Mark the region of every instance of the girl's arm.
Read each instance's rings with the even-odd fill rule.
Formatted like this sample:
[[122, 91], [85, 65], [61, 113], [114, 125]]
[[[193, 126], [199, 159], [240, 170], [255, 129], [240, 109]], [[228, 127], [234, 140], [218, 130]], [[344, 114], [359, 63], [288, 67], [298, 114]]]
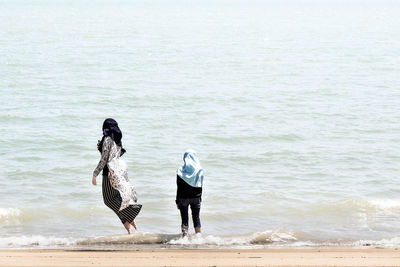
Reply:
[[95, 186], [96, 184], [96, 178], [103, 169], [107, 163], [111, 147], [111, 141], [112, 141], [111, 137], [106, 137], [103, 142], [101, 157], [101, 158], [98, 164], [93, 173], [93, 180], [92, 182]]
[[179, 177], [177, 175], [177, 181], [176, 179], [177, 186], [177, 190], [175, 204], [176, 202], [177, 209], [179, 209], [178, 200], [178, 196], [179, 188], [178, 181]]

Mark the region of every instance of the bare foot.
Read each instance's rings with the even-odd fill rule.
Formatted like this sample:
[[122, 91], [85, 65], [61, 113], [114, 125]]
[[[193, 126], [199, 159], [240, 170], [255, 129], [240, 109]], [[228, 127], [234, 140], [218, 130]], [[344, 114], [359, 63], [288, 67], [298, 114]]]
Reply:
[[128, 232], [128, 234], [131, 234], [132, 232], [130, 228], [130, 225], [127, 221], [126, 223], [125, 221], [124, 226]]
[[137, 227], [134, 221], [132, 221], [131, 224], [135, 229], [136, 231], [137, 229]]

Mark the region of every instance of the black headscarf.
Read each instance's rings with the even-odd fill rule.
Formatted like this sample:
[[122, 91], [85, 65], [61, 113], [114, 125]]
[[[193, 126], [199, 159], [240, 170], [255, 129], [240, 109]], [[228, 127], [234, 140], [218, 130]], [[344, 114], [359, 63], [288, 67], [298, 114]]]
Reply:
[[118, 124], [115, 120], [111, 118], [108, 118], [104, 121], [103, 126], [103, 136], [101, 141], [99, 144], [98, 148], [101, 153], [103, 142], [106, 136], [110, 136], [117, 145], [121, 147], [121, 156], [127, 151], [122, 147], [122, 143], [121, 141], [122, 137], [122, 133], [118, 126]]

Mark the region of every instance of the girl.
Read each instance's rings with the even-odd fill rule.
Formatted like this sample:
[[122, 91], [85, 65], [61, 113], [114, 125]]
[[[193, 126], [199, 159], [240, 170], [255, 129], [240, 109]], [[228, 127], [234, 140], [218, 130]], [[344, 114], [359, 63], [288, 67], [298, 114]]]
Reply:
[[182, 221], [181, 228], [183, 237], [188, 234], [188, 206], [190, 206], [192, 213], [193, 224], [195, 229], [195, 233], [201, 233], [200, 213], [203, 179], [204, 177], [202, 168], [196, 152], [193, 150], [187, 150], [184, 154], [183, 159], [184, 163], [182, 167], [177, 170], [177, 188], [176, 203], [177, 207], [180, 211]]
[[114, 119], [108, 118], [103, 122], [103, 135], [102, 139], [98, 144], [98, 149], [101, 154], [101, 158], [93, 174], [92, 184], [96, 186], [96, 178], [102, 169], [103, 171], [102, 190], [104, 203], [117, 214], [128, 233], [131, 234], [130, 226], [132, 225], [137, 230], [134, 220], [142, 208], [142, 204], [137, 204], [137, 197], [133, 186], [128, 179], [126, 162], [119, 158], [127, 151], [122, 146], [121, 140], [122, 138], [122, 133], [119, 128], [117, 123]]

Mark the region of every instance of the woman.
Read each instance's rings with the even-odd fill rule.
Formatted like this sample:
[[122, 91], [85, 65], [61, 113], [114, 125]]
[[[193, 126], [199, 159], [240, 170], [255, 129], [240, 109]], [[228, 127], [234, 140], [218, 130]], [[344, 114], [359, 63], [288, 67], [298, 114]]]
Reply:
[[188, 206], [190, 206], [192, 213], [193, 224], [195, 229], [195, 233], [201, 233], [200, 212], [203, 181], [204, 176], [202, 167], [195, 151], [193, 150], [187, 150], [184, 154], [183, 158], [184, 164], [182, 167], [177, 170], [177, 190], [176, 201], [177, 207], [180, 211], [182, 221], [181, 228], [183, 237], [188, 234]]
[[130, 226], [132, 225], [137, 230], [134, 220], [142, 208], [142, 204], [137, 204], [137, 197], [133, 185], [129, 182], [127, 172], [127, 164], [120, 158], [126, 151], [121, 144], [122, 133], [119, 128], [117, 123], [114, 119], [108, 118], [103, 122], [103, 135], [102, 139], [98, 144], [98, 149], [101, 154], [101, 158], [96, 168], [93, 173], [93, 178], [92, 183], [96, 186], [96, 178], [102, 169], [103, 171], [102, 191], [104, 203], [117, 214], [128, 233], [131, 234]]

